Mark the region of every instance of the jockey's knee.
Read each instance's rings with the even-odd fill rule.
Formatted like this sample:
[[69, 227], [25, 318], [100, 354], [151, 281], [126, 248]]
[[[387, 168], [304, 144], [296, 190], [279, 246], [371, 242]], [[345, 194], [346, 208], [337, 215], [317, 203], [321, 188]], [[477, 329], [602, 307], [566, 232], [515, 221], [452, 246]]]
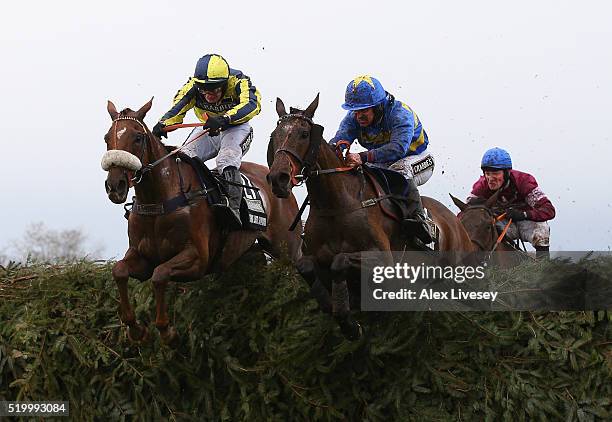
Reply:
[[414, 175], [414, 180], [417, 186], [420, 186], [424, 184], [430, 179], [433, 174], [433, 167], [430, 167], [430, 168], [424, 171], [418, 173]]
[[221, 172], [227, 167], [234, 166], [232, 167], [240, 168], [241, 161], [242, 157], [242, 152], [240, 148], [230, 147], [223, 147], [219, 152], [216, 158], [217, 167]]
[[543, 247], [548, 247], [550, 239], [550, 227], [547, 222], [521, 221], [523, 222], [519, 222], [520, 233], [523, 240], [529, 242], [534, 246]]
[[539, 222], [541, 223], [536, 223], [536, 227], [534, 229], [533, 236], [531, 244], [535, 247], [549, 247], [550, 241], [550, 229], [549, 225], [545, 222]]

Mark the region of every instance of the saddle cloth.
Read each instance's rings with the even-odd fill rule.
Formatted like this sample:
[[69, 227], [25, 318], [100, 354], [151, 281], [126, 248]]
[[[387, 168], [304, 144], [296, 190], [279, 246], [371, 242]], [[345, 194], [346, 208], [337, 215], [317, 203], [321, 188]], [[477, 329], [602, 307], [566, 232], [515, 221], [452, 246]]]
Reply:
[[[243, 228], [246, 228], [261, 231], [265, 231], [267, 227], [268, 218], [264, 203], [259, 190], [245, 174], [241, 172], [242, 184], [243, 184], [242, 197], [240, 212]], [[197, 157], [191, 157], [184, 154], [180, 154], [180, 158], [188, 163], [193, 167], [197, 174], [201, 185], [201, 193], [207, 200], [210, 205], [221, 204], [225, 204], [223, 197], [225, 190], [225, 182], [218, 173], [209, 169], [202, 160]]]

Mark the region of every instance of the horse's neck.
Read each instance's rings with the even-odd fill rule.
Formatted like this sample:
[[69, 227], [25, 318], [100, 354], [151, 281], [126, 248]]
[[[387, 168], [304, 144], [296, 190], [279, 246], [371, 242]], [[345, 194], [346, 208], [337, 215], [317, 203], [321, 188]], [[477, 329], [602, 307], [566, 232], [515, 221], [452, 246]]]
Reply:
[[[353, 202], [359, 201], [358, 194], [361, 182], [359, 178], [345, 173], [332, 173], [314, 177], [307, 180], [307, 187], [309, 196], [311, 203], [314, 208], [342, 208]], [[344, 167], [344, 163], [325, 142], [319, 148], [317, 163], [321, 169], [328, 169]]]
[[[150, 171], [144, 175], [141, 182], [135, 185], [135, 192], [137, 201], [142, 204], [161, 203], [176, 196], [180, 191], [178, 167], [172, 158], [168, 158], [157, 165]], [[151, 147], [149, 163], [153, 163], [167, 154], [167, 151], [161, 142], [151, 139], [150, 143]]]

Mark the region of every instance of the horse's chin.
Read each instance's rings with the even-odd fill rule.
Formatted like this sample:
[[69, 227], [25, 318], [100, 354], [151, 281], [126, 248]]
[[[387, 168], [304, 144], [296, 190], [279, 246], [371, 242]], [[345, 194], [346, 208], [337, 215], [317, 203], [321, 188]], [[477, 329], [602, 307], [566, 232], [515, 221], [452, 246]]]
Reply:
[[277, 187], [273, 185], [272, 187], [272, 191], [275, 196], [282, 199], [285, 199], [289, 197], [291, 192], [289, 188], [284, 187], [284, 188]]
[[108, 192], [108, 197], [112, 202], [116, 204], [120, 204], [124, 203], [127, 199], [127, 192], [124, 193], [126, 194], [120, 194], [116, 192]]

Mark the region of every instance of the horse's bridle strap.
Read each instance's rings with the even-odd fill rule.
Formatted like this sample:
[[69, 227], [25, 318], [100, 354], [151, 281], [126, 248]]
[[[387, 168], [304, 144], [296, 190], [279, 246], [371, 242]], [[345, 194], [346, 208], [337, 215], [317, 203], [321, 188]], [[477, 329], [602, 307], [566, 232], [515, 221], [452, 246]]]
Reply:
[[318, 176], [320, 175], [338, 173], [351, 171], [355, 169], [354, 167], [338, 167], [336, 168], [324, 169], [314, 170], [310, 172], [310, 177]]
[[132, 212], [138, 215], [153, 216], [158, 216], [171, 213], [180, 208], [190, 205], [190, 202], [198, 198], [206, 196], [208, 191], [204, 189], [193, 192], [188, 192], [176, 196], [168, 200], [163, 201], [162, 203], [146, 204], [139, 204], [134, 197], [133, 200], [133, 205], [131, 211]]
[[316, 212], [317, 215], [325, 217], [331, 217], [339, 215], [344, 215], [352, 213], [359, 210], [371, 207], [376, 205], [380, 202], [386, 199], [396, 196], [392, 194], [386, 194], [381, 196], [364, 200], [365, 201], [361, 201], [359, 206], [347, 209], [342, 208], [338, 209], [321, 208], [313, 207], [311, 205], [311, 210]]

